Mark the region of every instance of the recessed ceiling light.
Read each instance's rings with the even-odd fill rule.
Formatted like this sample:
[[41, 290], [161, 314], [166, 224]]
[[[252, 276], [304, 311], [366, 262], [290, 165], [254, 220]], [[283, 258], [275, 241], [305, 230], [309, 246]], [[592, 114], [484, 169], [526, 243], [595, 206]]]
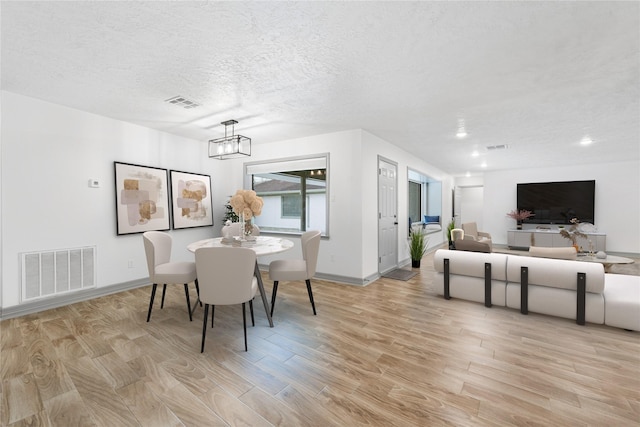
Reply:
[[467, 171], [465, 175], [466, 177], [470, 177], [471, 175], [469, 171]]
[[479, 152], [476, 150], [474, 150], [471, 155], [473, 156], [471, 157], [477, 157], [479, 156]]
[[589, 145], [593, 143], [593, 140], [587, 135], [586, 135], [581, 139], [580, 144], [584, 146]]
[[486, 168], [487, 167], [487, 163], [485, 162], [484, 161], [481, 165], [482, 168]]

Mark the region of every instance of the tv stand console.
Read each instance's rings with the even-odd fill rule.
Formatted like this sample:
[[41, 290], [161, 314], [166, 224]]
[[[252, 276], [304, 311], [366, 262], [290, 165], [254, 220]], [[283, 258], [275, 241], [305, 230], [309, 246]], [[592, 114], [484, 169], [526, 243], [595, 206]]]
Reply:
[[[560, 235], [559, 229], [526, 229], [522, 230], [508, 230], [508, 246], [512, 249], [527, 249], [531, 246], [550, 247], [567, 247], [571, 246], [571, 241]], [[587, 239], [579, 237], [576, 239], [581, 252], [587, 252], [591, 249], [595, 252], [606, 250], [606, 233], [586, 233]], [[590, 242], [593, 247], [590, 249]]]

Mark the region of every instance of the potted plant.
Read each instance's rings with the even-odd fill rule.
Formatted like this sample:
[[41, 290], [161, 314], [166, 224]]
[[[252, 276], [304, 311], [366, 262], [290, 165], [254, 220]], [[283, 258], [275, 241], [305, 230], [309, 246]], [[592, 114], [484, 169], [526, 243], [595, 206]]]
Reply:
[[412, 262], [412, 268], [420, 268], [420, 262], [422, 258], [426, 252], [428, 239], [425, 240], [425, 234], [422, 229], [412, 229], [410, 236], [409, 247], [410, 255]]
[[453, 220], [451, 220], [447, 227], [447, 234], [449, 245], [449, 250], [454, 249], [454, 247], [453, 242], [451, 236], [451, 232], [455, 227], [455, 221]]

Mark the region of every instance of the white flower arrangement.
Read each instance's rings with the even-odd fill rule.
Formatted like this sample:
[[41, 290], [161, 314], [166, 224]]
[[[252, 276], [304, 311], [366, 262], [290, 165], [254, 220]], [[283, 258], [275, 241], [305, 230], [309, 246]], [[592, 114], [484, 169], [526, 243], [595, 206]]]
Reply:
[[232, 196], [229, 202], [236, 214], [244, 216], [245, 221], [250, 220], [253, 216], [260, 216], [263, 205], [263, 201], [261, 197], [257, 196], [255, 191], [251, 190], [237, 190], [236, 194]]
[[259, 216], [261, 213], [263, 205], [263, 199], [255, 194], [257, 193], [252, 190], [237, 190], [236, 194], [232, 196], [229, 202], [234, 212], [238, 215], [243, 226], [243, 234], [249, 236], [253, 231], [253, 226], [250, 220], [255, 216]]

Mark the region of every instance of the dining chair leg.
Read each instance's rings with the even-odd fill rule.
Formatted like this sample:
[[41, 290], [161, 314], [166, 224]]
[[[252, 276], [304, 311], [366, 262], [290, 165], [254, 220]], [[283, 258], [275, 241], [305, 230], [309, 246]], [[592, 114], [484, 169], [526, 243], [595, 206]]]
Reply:
[[188, 285], [189, 284], [185, 283], [184, 286], [186, 298], [187, 305], [190, 321], [193, 321], [192, 316], [190, 302], [189, 294]]
[[153, 305], [155, 295], [157, 286], [158, 285], [154, 283], [152, 288], [152, 292], [151, 294], [149, 307], [148, 311], [147, 322], [149, 322]]
[[243, 320], [244, 338], [245, 347], [245, 351], [248, 351], [247, 342], [247, 335], [246, 320], [245, 303], [242, 303]]
[[200, 301], [199, 290], [199, 284], [197, 278], [196, 278], [194, 282], [196, 288], [198, 301], [200, 306], [202, 307], [202, 301]]
[[249, 301], [250, 313], [251, 314], [252, 326], [255, 327], [254, 315], [253, 308], [253, 299]]
[[309, 279], [307, 279], [306, 282], [306, 284], [310, 300], [313, 310], [314, 315], [316, 315], [316, 310], [314, 302], [312, 290], [311, 285], [311, 283]]
[[203, 327], [202, 334], [201, 353], [203, 353], [204, 349], [206, 333], [207, 320], [208, 314], [209, 304], [205, 304], [204, 313]]
[[276, 297], [278, 286], [278, 281], [274, 281], [273, 289], [272, 291], [271, 306], [271, 310], [270, 315], [273, 316], [274, 309]]
[[166, 284], [163, 284], [163, 289], [161, 303], [161, 309], [163, 308], [165, 299], [165, 295], [167, 286]]
[[211, 324], [212, 329], [214, 326], [214, 319], [215, 305], [210, 306], [212, 307], [212, 311]]

